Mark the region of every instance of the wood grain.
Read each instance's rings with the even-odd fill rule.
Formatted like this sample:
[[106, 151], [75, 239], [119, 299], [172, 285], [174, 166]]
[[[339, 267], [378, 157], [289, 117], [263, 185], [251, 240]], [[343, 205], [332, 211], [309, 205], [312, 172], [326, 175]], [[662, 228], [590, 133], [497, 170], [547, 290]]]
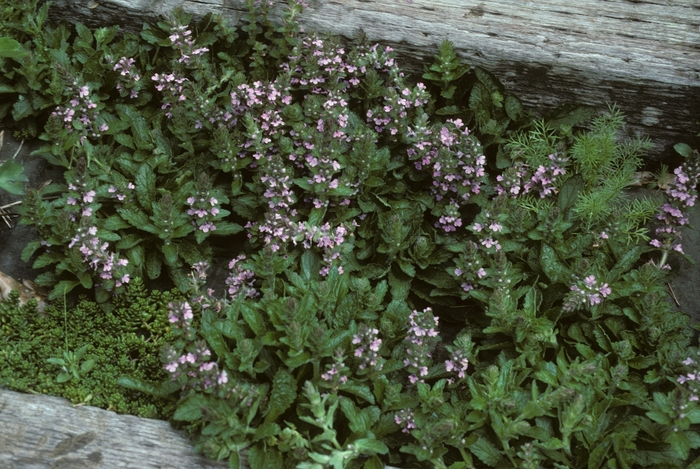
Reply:
[[4, 469], [45, 469], [49, 468], [66, 469], [205, 469], [228, 468], [225, 462], [215, 463], [195, 454], [187, 438], [180, 432], [174, 430], [168, 422], [125, 415], [89, 406], [74, 407], [65, 399], [50, 396], [23, 394], [0, 388], [0, 466]]

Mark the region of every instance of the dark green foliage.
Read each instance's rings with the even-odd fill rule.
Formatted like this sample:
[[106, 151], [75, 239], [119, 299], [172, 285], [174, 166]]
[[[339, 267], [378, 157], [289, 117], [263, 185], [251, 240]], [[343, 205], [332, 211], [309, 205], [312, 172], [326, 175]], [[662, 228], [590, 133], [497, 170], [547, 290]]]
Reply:
[[[36, 227], [40, 238], [26, 246], [22, 257], [50, 270], [39, 278], [59, 301], [75, 285], [93, 289], [100, 306], [84, 300], [72, 309], [50, 308], [42, 315], [12, 298], [0, 306], [3, 334], [12, 340], [1, 352], [2, 384], [36, 392], [61, 392], [69, 398], [131, 412], [169, 417], [191, 433], [198, 450], [237, 469], [245, 455], [251, 468], [351, 469], [447, 467], [686, 467], [700, 449], [697, 371], [688, 371], [697, 355], [687, 315], [672, 308], [665, 294], [667, 256], [681, 246], [653, 243], [649, 224], [673, 193], [638, 199], [630, 190], [649, 142], [622, 138], [623, 115], [614, 107], [597, 117], [586, 107], [576, 107], [535, 122], [492, 73], [463, 65], [447, 40], [424, 76], [435, 88], [407, 82], [388, 49], [362, 42], [346, 52], [335, 38], [302, 34], [296, 21], [302, 5], [292, 0], [280, 26], [268, 18], [269, 5], [250, 1], [242, 25], [231, 26], [215, 14], [195, 22], [181, 10], [134, 35], [116, 36], [116, 28], [46, 27], [39, 12], [11, 9], [8, 30], [29, 54], [3, 66], [0, 88], [14, 103], [2, 113], [28, 132], [43, 127], [41, 156], [67, 170], [59, 199], [48, 200], [42, 190], [28, 190], [22, 205], [22, 222]], [[224, 298], [204, 290], [205, 264], [218, 246], [219, 254], [233, 259]], [[672, 188], [689, 199], [699, 176], [697, 153], [681, 145], [676, 149], [688, 159]], [[146, 293], [137, 277], [156, 278], [166, 272], [189, 300], [165, 293]], [[220, 246], [210, 240], [211, 234], [226, 236]], [[84, 112], [84, 120], [71, 118], [69, 110]], [[677, 207], [666, 203], [662, 213], [676, 213]]]

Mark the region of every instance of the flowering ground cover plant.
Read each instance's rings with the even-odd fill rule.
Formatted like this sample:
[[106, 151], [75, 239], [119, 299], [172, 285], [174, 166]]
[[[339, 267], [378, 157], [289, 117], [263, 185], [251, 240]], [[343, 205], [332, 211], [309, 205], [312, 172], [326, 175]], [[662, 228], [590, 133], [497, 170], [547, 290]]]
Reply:
[[[175, 335], [160, 357], [168, 378], [161, 382], [135, 377], [121, 378], [121, 385], [178, 401], [173, 418], [193, 434], [198, 450], [239, 468], [243, 454], [252, 468], [504, 467], [684, 467], [699, 456], [696, 359], [688, 316], [672, 308], [665, 295], [670, 255], [683, 255], [679, 229], [688, 222], [684, 211], [695, 203], [700, 160], [697, 152], [679, 145], [685, 160], [665, 189], [643, 198], [629, 192], [649, 142], [622, 139], [623, 115], [613, 106], [578, 129], [583, 111], [559, 122], [533, 122], [490, 73], [462, 65], [447, 41], [424, 76], [429, 84], [413, 83], [401, 71], [390, 48], [362, 43], [346, 49], [335, 38], [301, 33], [295, 20], [303, 5], [292, 0], [281, 26], [268, 21], [266, 4], [252, 4], [240, 31], [213, 14], [195, 23], [182, 11], [116, 43], [117, 28], [50, 28], [36, 21], [14, 29], [38, 34], [12, 72], [5, 61], [3, 84], [16, 99], [9, 114], [29, 132], [42, 115], [47, 119], [41, 138], [48, 143], [36, 154], [66, 168], [66, 187], [60, 198], [46, 201], [40, 188], [26, 191], [21, 221], [36, 227], [40, 237], [24, 251], [37, 267], [55, 267], [37, 279], [60, 295], [79, 285], [94, 289], [96, 298], [108, 310], [135, 278], [158, 278], [163, 270], [190, 299], [169, 303], [169, 321]], [[206, 288], [207, 264], [215, 254], [231, 258], [225, 295]]]

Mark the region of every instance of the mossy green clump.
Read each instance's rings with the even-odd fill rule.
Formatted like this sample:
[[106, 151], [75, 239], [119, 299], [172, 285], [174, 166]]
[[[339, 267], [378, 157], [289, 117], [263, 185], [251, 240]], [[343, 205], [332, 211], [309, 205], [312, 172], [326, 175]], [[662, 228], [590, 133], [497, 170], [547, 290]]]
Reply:
[[[160, 381], [167, 378], [159, 358], [160, 349], [165, 342], [172, 341], [168, 319], [168, 303], [179, 298], [179, 294], [174, 292], [147, 291], [141, 280], [135, 278], [122, 295], [115, 297], [111, 306], [106, 308], [84, 298], [65, 312], [63, 303], [47, 307], [43, 313], [39, 312], [34, 301], [24, 305], [19, 305], [19, 295], [14, 291], [7, 300], [0, 301], [0, 377], [0, 385], [22, 392], [41, 393], [67, 398], [75, 404], [83, 403], [122, 413], [151, 418], [168, 418], [172, 415], [171, 404], [168, 400], [144, 394], [118, 385], [117, 381], [122, 375], [152, 381]], [[94, 360], [94, 366], [87, 372], [79, 371], [79, 379], [72, 378], [61, 384], [57, 379], [62, 367], [48, 362], [49, 358], [63, 358], [67, 343], [69, 353], [87, 345], [83, 361]]]

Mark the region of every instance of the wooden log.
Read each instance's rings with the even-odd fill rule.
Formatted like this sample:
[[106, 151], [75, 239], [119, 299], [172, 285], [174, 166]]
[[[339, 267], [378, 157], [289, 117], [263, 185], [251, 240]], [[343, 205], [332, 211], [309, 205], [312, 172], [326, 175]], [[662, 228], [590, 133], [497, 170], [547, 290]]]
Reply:
[[[604, 110], [607, 102], [615, 102], [628, 115], [628, 133], [649, 135], [657, 145], [653, 159], [668, 155], [672, 145], [681, 140], [699, 147], [700, 93], [700, 3], [695, 0], [488, 0], [308, 0], [309, 5], [300, 21], [306, 29], [337, 34], [352, 40], [363, 31], [370, 40], [384, 43], [397, 49], [403, 67], [420, 80], [423, 63], [431, 59], [443, 39], [451, 39], [463, 60], [472, 65], [481, 66], [493, 73], [531, 109], [543, 112], [567, 103], [588, 104]], [[97, 26], [120, 24], [127, 30], [138, 32], [142, 23], [181, 6], [198, 17], [212, 11], [236, 21], [247, 11], [243, 0], [53, 0], [50, 17]], [[278, 17], [287, 0], [273, 0], [273, 15]]]
[[68, 400], [51, 396], [23, 394], [0, 388], [0, 466], [4, 469], [39, 469], [54, 468], [77, 469], [115, 469], [119, 468], [148, 469], [212, 469], [229, 467], [227, 462], [214, 462], [195, 454], [187, 438], [182, 433], [173, 429], [168, 422], [125, 415], [89, 406], [74, 407]]

